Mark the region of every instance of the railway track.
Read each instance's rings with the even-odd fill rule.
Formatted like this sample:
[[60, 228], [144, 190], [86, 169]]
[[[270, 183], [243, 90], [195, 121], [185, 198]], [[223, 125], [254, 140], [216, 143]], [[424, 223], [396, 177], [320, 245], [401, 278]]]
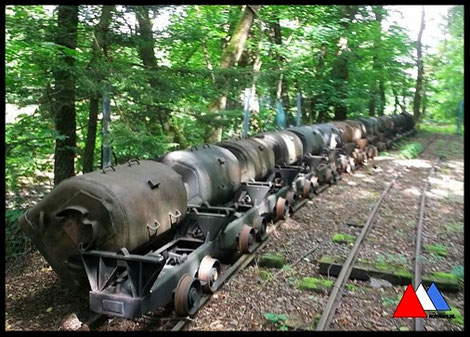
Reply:
[[[338, 277], [337, 282], [333, 288], [332, 297], [332, 304], [328, 304], [324, 313], [325, 317], [321, 319], [317, 329], [322, 330], [329, 325], [334, 314], [334, 310], [338, 303], [342, 288], [347, 281], [351, 272], [357, 251], [360, 245], [360, 240], [356, 248], [353, 247], [356, 251], [348, 260], [349, 267], [342, 272], [342, 276]], [[252, 253], [244, 254], [227, 270], [223, 273], [214, 286], [215, 292], [221, 288], [224, 284], [228, 282], [239, 272], [248, 266], [255, 257], [257, 253], [270, 241], [271, 237], [269, 236], [263, 241], [255, 244]], [[98, 329], [106, 321], [107, 315], [94, 314], [85, 322], [79, 330], [89, 331]], [[384, 192], [377, 203], [367, 222], [369, 224], [364, 227], [363, 233], [359, 237], [361, 241], [365, 238], [370, 229], [382, 201], [395, 182], [398, 177], [398, 175]], [[176, 322], [171, 329], [173, 331], [181, 331], [192, 319], [197, 313], [196, 311], [192, 316], [171, 318], [167, 317], [153, 317], [152, 320], [161, 321], [167, 320]], [[213, 294], [205, 294], [201, 299], [198, 311], [208, 303]], [[302, 207], [307, 201], [307, 199], [302, 199], [293, 207], [295, 211]], [[318, 194], [322, 192], [330, 185], [325, 185], [318, 190]], [[280, 221], [270, 228], [274, 231], [281, 223]], [[433, 141], [431, 141], [421, 152], [425, 151]]]
[[[419, 214], [419, 218], [417, 223], [416, 232], [416, 240], [414, 260], [414, 264], [413, 287], [416, 288], [421, 282], [421, 275], [422, 271], [421, 264], [421, 258], [422, 239], [424, 216], [426, 204], [426, 193], [428, 189], [429, 185], [429, 179], [433, 174], [436, 166], [440, 160], [439, 157], [434, 163], [429, 172], [426, 181], [426, 183], [422, 190]], [[414, 318], [414, 331], [423, 331], [423, 318]]]
[[[325, 331], [329, 329], [339, 303], [344, 292], [343, 289], [348, 281], [362, 244], [372, 229], [383, 201], [397, 181], [404, 174], [400, 171], [395, 177], [386, 187], [380, 196], [369, 214], [365, 225], [350, 251], [334, 284], [327, 303], [316, 327], [316, 331]], [[426, 183], [422, 190], [420, 197], [419, 216], [416, 225], [416, 238], [413, 270], [414, 272], [412, 285], [415, 289], [421, 281], [421, 251], [421, 247], [426, 193], [429, 186], [429, 179], [433, 174], [436, 166], [440, 159], [438, 157], [434, 162], [426, 177]], [[419, 331], [423, 330], [423, 319], [415, 317], [413, 326], [415, 331]], [[418, 157], [426, 151], [436, 139], [433, 139], [427, 143], [425, 147], [420, 152]]]

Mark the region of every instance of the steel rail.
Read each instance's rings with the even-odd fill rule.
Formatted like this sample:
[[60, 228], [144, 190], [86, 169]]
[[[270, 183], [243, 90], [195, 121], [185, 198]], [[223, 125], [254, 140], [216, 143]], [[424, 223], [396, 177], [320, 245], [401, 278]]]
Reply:
[[[398, 174], [384, 191], [370, 214], [366, 223], [350, 252], [342, 268], [334, 285], [328, 301], [316, 328], [317, 331], [323, 331], [328, 329], [342, 295], [342, 289], [346, 284], [353, 269], [355, 259], [356, 259], [359, 249], [361, 243], [370, 230], [371, 226], [377, 214], [378, 209], [384, 198], [396, 181], [401, 176]], [[418, 156], [428, 149], [431, 144], [436, 140], [432, 139], [418, 154]]]
[[[422, 234], [423, 230], [424, 216], [426, 204], [425, 205], [426, 197], [426, 193], [430, 184], [429, 183], [429, 179], [434, 173], [435, 168], [438, 163], [440, 159], [439, 157], [434, 163], [428, 173], [425, 186], [423, 187], [421, 195], [421, 200], [419, 214], [419, 218], [417, 223], [416, 232], [416, 242], [414, 259], [414, 263], [413, 288], [416, 289], [421, 282], [421, 271], [422, 273], [421, 258]], [[414, 318], [413, 327], [415, 331], [423, 331], [423, 318]]]
[[369, 215], [367, 221], [349, 253], [347, 258], [343, 265], [339, 275], [336, 280], [326, 306], [318, 323], [316, 329], [318, 331], [322, 331], [327, 330], [333, 317], [342, 294], [342, 289], [348, 280], [353, 268], [353, 265], [357, 257], [361, 243], [370, 230], [375, 219], [379, 208], [383, 200], [395, 183], [399, 175], [397, 175], [380, 196], [373, 209]]

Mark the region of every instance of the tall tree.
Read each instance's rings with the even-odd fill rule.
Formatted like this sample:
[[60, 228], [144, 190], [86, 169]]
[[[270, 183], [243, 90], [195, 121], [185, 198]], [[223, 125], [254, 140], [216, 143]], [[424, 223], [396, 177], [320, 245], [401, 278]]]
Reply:
[[[275, 96], [277, 101], [281, 101], [284, 109], [289, 110], [289, 100], [287, 82], [284, 77], [283, 66], [286, 61], [285, 57], [279, 52], [275, 52], [275, 58], [278, 64], [278, 69], [280, 73], [276, 88]], [[273, 41], [277, 46], [280, 50], [282, 47], [282, 34], [279, 16], [279, 12], [276, 12], [276, 18], [271, 27], [273, 35]]]
[[[149, 14], [149, 10], [148, 6], [136, 6], [134, 9], [138, 21], [139, 31], [138, 47], [140, 57], [144, 65], [148, 70], [150, 72], [158, 70], [159, 68], [154, 50], [155, 48], [155, 42], [153, 37], [152, 24]], [[171, 119], [171, 109], [165, 106], [159, 106], [158, 108], [155, 107], [151, 107], [151, 118], [158, 118], [163, 129], [165, 131], [171, 142], [176, 142], [182, 147], [186, 147], [186, 141], [181, 131], [172, 124]], [[149, 76], [149, 83], [153, 88], [160, 88], [166, 85], [157, 75]]]
[[[238, 62], [242, 54], [246, 41], [257, 11], [260, 6], [246, 5], [241, 17], [236, 27], [230, 40], [221, 57], [219, 68], [222, 69], [228, 69]], [[227, 91], [225, 88], [225, 84], [219, 82], [219, 84], [222, 94], [211, 102], [209, 106], [209, 112], [214, 113], [218, 113], [226, 108], [227, 100]], [[208, 125], [208, 129], [204, 140], [209, 143], [215, 143], [221, 141], [222, 135], [222, 129], [220, 125]], [[220, 120], [220, 116], [216, 116], [215, 120]]]
[[[423, 62], [428, 65], [424, 74], [425, 82], [428, 82], [427, 89], [428, 116], [440, 120], [446, 120], [453, 121], [457, 118], [460, 101], [464, 96], [464, 7], [460, 5], [450, 7], [447, 14], [446, 36], [445, 40], [440, 43], [438, 47], [438, 53], [432, 56], [428, 62]], [[425, 117], [423, 112], [421, 118]]]
[[334, 102], [334, 120], [344, 120], [347, 116], [347, 106], [345, 101], [348, 96], [347, 92], [348, 86], [349, 72], [348, 68], [349, 54], [348, 40], [347, 35], [348, 29], [354, 17], [358, 11], [358, 6], [347, 5], [349, 6], [342, 6], [340, 23], [342, 27], [343, 36], [339, 38], [337, 56], [333, 64], [333, 67], [331, 75], [336, 92], [336, 96]]
[[[250, 117], [250, 128], [255, 131], [259, 132], [261, 127], [259, 117], [260, 108], [256, 83], [259, 77], [260, 70], [263, 62], [261, 60], [261, 51], [263, 39], [263, 29], [261, 20], [257, 20], [257, 25], [254, 24], [248, 36], [248, 41], [252, 40], [252, 44], [251, 48], [245, 48], [238, 63], [238, 67], [242, 69], [252, 69], [252, 76], [247, 77], [246, 81], [241, 81], [244, 83], [244, 87], [251, 87], [250, 92], [250, 101], [249, 105]], [[243, 90], [241, 103], [243, 107], [245, 97], [245, 90]]]
[[[108, 42], [107, 35], [112, 16], [112, 12], [115, 6], [103, 5], [101, 16], [99, 23], [96, 25], [92, 43], [92, 56], [90, 62], [90, 69], [98, 87], [100, 83], [104, 78], [99, 69], [97, 64], [101, 55], [107, 56]], [[87, 130], [87, 137], [83, 157], [83, 173], [90, 172], [93, 170], [93, 163], [95, 146], [97, 129], [97, 120], [99, 108], [99, 104], [101, 95], [99, 90], [95, 90], [92, 94], [90, 98], [89, 114]]]
[[[309, 117], [309, 124], [313, 124], [315, 110], [318, 110], [318, 114], [315, 118], [316, 122], [324, 123], [326, 116], [326, 109], [323, 107], [319, 109], [317, 102], [321, 96], [317, 93], [313, 95], [313, 96], [310, 102], [311, 106]], [[322, 43], [320, 50], [320, 53], [318, 53], [318, 60], [314, 77], [314, 82], [319, 82], [323, 73], [325, 67], [326, 47], [326, 43]]]
[[421, 101], [423, 94], [423, 74], [424, 70], [422, 57], [422, 35], [425, 28], [425, 16], [424, 5], [422, 8], [421, 23], [417, 41], [416, 40], [417, 60], [417, 66], [418, 68], [413, 105], [413, 112], [415, 121], [418, 122], [420, 121], [421, 117], [420, 113]]
[[383, 75], [384, 75], [383, 64], [381, 59], [382, 47], [381, 36], [382, 38], [381, 23], [383, 19], [384, 11], [383, 6], [372, 6], [372, 10], [375, 15], [373, 37], [373, 74], [374, 78], [372, 79], [369, 91], [370, 92], [369, 105], [369, 116], [375, 116], [376, 112], [376, 108], [379, 116], [384, 115], [385, 101], [385, 89]]
[[56, 44], [60, 46], [59, 59], [54, 71], [54, 92], [53, 92], [55, 107], [55, 127], [62, 137], [59, 137], [56, 141], [54, 164], [54, 185], [58, 184], [65, 179], [74, 176], [74, 165], [76, 141], [76, 122], [75, 99], [75, 81], [73, 71], [74, 62], [75, 60], [70, 51], [75, 49], [77, 45], [78, 11], [78, 6], [66, 6], [58, 5], [58, 23], [56, 35]]

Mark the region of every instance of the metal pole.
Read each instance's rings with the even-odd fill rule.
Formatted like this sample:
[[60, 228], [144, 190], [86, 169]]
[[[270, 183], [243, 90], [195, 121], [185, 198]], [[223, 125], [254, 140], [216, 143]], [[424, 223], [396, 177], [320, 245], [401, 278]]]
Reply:
[[279, 129], [284, 129], [286, 126], [286, 118], [284, 110], [283, 110], [281, 102], [278, 100], [277, 99], [276, 106], [276, 123]]
[[102, 168], [111, 165], [111, 145], [109, 127], [111, 123], [110, 103], [109, 94], [109, 87], [108, 84], [105, 88], [103, 95], [103, 108], [102, 131]]
[[250, 112], [250, 106], [251, 92], [251, 88], [246, 88], [245, 91], [244, 111], [244, 121], [243, 134], [243, 138], [247, 138], [249, 126]]
[[297, 113], [296, 126], [300, 126], [301, 124], [301, 93], [298, 93], [297, 96]]

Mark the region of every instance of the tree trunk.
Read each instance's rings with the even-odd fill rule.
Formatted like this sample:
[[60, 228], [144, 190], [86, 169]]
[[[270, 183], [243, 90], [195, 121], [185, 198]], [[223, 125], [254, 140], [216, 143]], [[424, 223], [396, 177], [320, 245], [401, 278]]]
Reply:
[[313, 97], [308, 99], [308, 103], [306, 100], [305, 105], [305, 107], [309, 106], [309, 112], [307, 115], [308, 120], [307, 121], [307, 125], [312, 125], [316, 119], [315, 102], [315, 98]]
[[376, 87], [376, 83], [374, 80], [373, 82], [370, 86], [369, 93], [369, 115], [370, 117], [374, 117], [375, 116], [376, 104], [376, 90], [375, 85]]
[[[54, 94], [56, 110], [55, 113], [55, 127], [61, 136], [65, 136], [65, 138], [56, 140], [54, 164], [54, 185], [58, 184], [65, 179], [74, 176], [74, 164], [76, 140], [76, 122], [75, 99], [75, 83], [73, 71], [74, 61], [73, 57], [64, 53], [60, 53], [59, 60], [59, 65], [54, 71]], [[75, 50], [77, 43], [78, 11], [78, 6], [66, 6], [58, 5], [58, 27], [56, 35], [56, 44]]]
[[337, 102], [334, 103], [334, 120], [340, 121], [346, 119], [347, 115], [347, 107], [345, 101], [347, 97], [347, 83], [349, 75], [348, 70], [348, 63], [347, 59], [344, 55], [344, 53], [336, 58], [333, 64], [332, 75], [333, 80], [337, 98]]
[[380, 116], [384, 115], [385, 99], [385, 89], [383, 75], [383, 65], [381, 61], [378, 56], [380, 52], [382, 47], [381, 38], [382, 31], [381, 30], [381, 22], [383, 18], [384, 10], [383, 6], [372, 6], [373, 13], [375, 14], [375, 19], [377, 30], [374, 35], [373, 44], [373, 49], [375, 53], [373, 57], [373, 73], [374, 77], [372, 81], [370, 86], [369, 105], [369, 115], [375, 117], [376, 113]]
[[83, 173], [85, 173], [93, 171], [93, 166], [95, 145], [96, 139], [97, 128], [97, 124], [99, 108], [100, 97], [101, 96], [97, 95], [90, 98], [89, 112], [89, 116], [87, 130], [87, 135], [85, 147], [83, 155]]
[[252, 117], [250, 120], [250, 126], [254, 131], [258, 132], [262, 130], [262, 126], [258, 123], [259, 117], [260, 108], [259, 101], [256, 89], [256, 84], [262, 64], [260, 55], [260, 51], [262, 46], [262, 31], [260, 26], [260, 34], [258, 43], [255, 51], [253, 63], [253, 77], [251, 85], [250, 108], [250, 113]]
[[[312, 124], [314, 120], [315, 121], [321, 123], [324, 119], [326, 115], [326, 108], [324, 107], [316, 114], [315, 110], [318, 110], [317, 102], [324, 98], [318, 93], [313, 95], [311, 101], [310, 116], [309, 121], [311, 120], [313, 121], [308, 124]], [[318, 63], [315, 70], [314, 81], [317, 83], [321, 83], [324, 79], [322, 75], [325, 67], [326, 47], [326, 43], [323, 43], [321, 47], [321, 51], [318, 56]], [[315, 113], [316, 117], [314, 117]]]
[[[219, 68], [222, 69], [228, 69], [238, 62], [244, 49], [247, 38], [255, 17], [256, 11], [260, 6], [247, 5], [243, 12], [240, 20], [234, 31], [234, 32], [228, 44], [221, 57]], [[226, 83], [225, 85], [224, 80], [219, 78], [217, 82], [219, 87], [223, 93], [222, 95], [212, 101], [209, 106], [209, 112], [215, 114], [226, 108], [227, 100]], [[222, 128], [218, 125], [208, 125], [206, 132], [205, 141], [209, 143], [215, 143], [221, 141], [222, 135]], [[220, 116], [215, 116], [215, 120], [220, 120]]]
[[379, 99], [380, 97], [379, 103], [378, 114], [379, 116], [383, 116], [386, 102], [385, 89], [384, 83], [382, 79], [380, 79], [379, 82]]
[[399, 97], [397, 92], [395, 88], [392, 89], [392, 90], [395, 100], [394, 106], [394, 110], [393, 113], [396, 114], [399, 106], [400, 106]]
[[[348, 95], [348, 88], [347, 83], [349, 78], [348, 65], [348, 39], [345, 37], [341, 37], [339, 41], [339, 47], [336, 59], [333, 64], [332, 74], [333, 84], [335, 88], [337, 98], [333, 105], [334, 107], [334, 120], [344, 120], [347, 116], [347, 106], [345, 102]], [[340, 23], [346, 36], [350, 23], [358, 10], [358, 6], [342, 6], [342, 17], [343, 21]]]
[[[89, 114], [86, 143], [83, 156], [83, 171], [84, 173], [93, 171], [93, 166], [97, 129], [97, 123], [99, 108], [100, 96], [100, 92], [95, 92], [90, 99]], [[102, 11], [100, 20], [95, 29], [95, 34], [92, 45], [92, 59], [90, 63], [93, 66], [99, 59], [101, 52], [107, 57], [107, 49], [108, 45], [107, 40], [107, 32], [108, 32], [114, 6], [110, 6], [104, 5]], [[95, 79], [98, 83], [103, 80], [103, 77], [97, 72]]]
[[[285, 62], [285, 58], [277, 52], [276, 55], [276, 59], [278, 63], [278, 68], [280, 75], [277, 87], [276, 94], [276, 99], [281, 101], [283, 107], [285, 111], [288, 111], [290, 107], [290, 100], [288, 94], [288, 88], [287, 83], [284, 78], [283, 70], [283, 66]], [[280, 21], [278, 17], [276, 21], [272, 25], [274, 43], [281, 47], [282, 45], [282, 34], [281, 30]]]
[[[148, 6], [136, 6], [134, 10], [136, 15], [139, 27], [139, 38], [138, 45], [140, 57], [145, 67], [150, 71], [158, 69], [158, 66], [154, 51], [155, 44], [153, 38], [152, 23], [150, 19]], [[171, 110], [167, 108], [161, 107], [157, 109], [153, 107], [148, 108], [152, 111], [151, 116], [158, 119], [170, 142], [178, 143], [182, 147], [186, 147], [186, 141], [181, 130], [174, 126], [171, 121]], [[152, 76], [149, 80], [150, 86], [157, 88], [165, 85], [158, 77]]]
[[421, 23], [417, 41], [416, 43], [417, 53], [417, 65], [418, 69], [417, 76], [413, 106], [413, 111], [415, 122], [417, 123], [421, 120], [420, 111], [421, 104], [423, 85], [423, 72], [422, 49], [422, 45], [421, 41], [423, 32], [425, 27], [425, 22], [424, 20], [425, 16], [424, 5], [422, 8]]

